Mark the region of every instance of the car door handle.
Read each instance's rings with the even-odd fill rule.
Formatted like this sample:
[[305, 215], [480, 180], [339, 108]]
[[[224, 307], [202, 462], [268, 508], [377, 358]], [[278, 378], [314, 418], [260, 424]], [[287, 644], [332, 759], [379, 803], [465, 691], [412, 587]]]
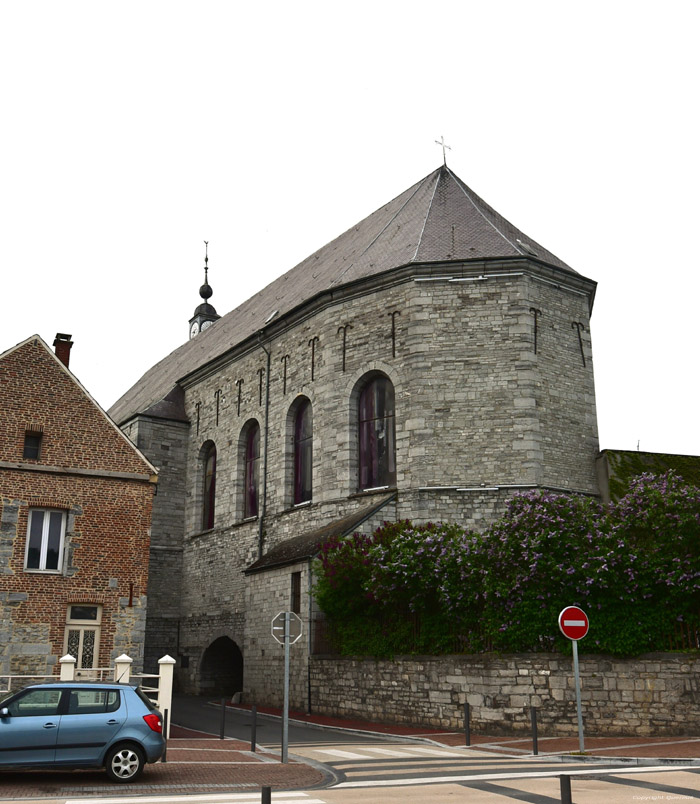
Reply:
[[57, 728], [58, 724], [56, 723], [50, 722], [46, 722], [43, 727], [44, 729]]
[[119, 723], [119, 721], [114, 719], [111, 719], [107, 721], [107, 725], [118, 725]]

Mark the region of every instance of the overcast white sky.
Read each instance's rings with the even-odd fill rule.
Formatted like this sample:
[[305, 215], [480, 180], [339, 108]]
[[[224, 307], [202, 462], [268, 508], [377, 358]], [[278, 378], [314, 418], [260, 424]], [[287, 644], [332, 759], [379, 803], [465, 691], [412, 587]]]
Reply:
[[269, 2], [26, 2], [6, 0], [0, 5], [0, 253], [2, 305], [0, 352], [37, 332], [51, 345], [56, 331], [73, 334], [72, 370], [98, 401], [107, 408], [151, 366], [185, 340], [203, 276], [204, 240], [208, 240], [213, 304], [221, 315], [436, 168], [443, 156], [435, 140], [445, 135], [450, 167], [500, 213], [579, 272], [599, 282], [592, 329], [601, 447], [700, 454], [698, 411], [699, 258], [697, 245], [700, 177], [698, 103], [700, 5], [696, 2], [433, 1]]

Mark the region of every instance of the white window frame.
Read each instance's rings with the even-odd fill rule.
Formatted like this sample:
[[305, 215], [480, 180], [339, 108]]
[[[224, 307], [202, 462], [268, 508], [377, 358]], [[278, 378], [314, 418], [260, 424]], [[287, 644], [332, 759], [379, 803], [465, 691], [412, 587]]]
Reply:
[[[67, 517], [65, 511], [59, 509], [34, 507], [29, 509], [24, 564], [24, 568], [26, 572], [59, 574], [63, 573], [65, 538]], [[47, 569], [46, 565], [50, 520], [53, 513], [61, 514], [61, 528], [58, 555], [58, 565], [56, 569]], [[28, 567], [32, 518], [37, 511], [44, 514], [42, 529], [39, 567]]]

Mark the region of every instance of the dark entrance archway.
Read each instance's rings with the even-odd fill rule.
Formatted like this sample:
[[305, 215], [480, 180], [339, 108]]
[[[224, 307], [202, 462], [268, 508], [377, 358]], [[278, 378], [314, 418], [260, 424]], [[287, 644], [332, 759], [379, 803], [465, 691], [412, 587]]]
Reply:
[[223, 636], [218, 638], [208, 646], [203, 655], [200, 673], [200, 694], [212, 694], [229, 697], [243, 688], [243, 656], [237, 644], [228, 637]]

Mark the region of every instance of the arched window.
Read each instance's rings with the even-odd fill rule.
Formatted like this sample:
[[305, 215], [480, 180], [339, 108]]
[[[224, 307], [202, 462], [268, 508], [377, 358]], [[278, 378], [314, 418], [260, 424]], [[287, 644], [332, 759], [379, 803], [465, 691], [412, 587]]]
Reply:
[[260, 428], [257, 422], [253, 422], [248, 428], [245, 438], [245, 468], [244, 491], [244, 518], [258, 516], [258, 497], [260, 453]]
[[380, 374], [370, 379], [363, 388], [359, 397], [358, 423], [359, 461], [359, 490], [385, 486], [394, 486], [396, 482], [395, 439], [395, 411], [393, 386], [389, 379]]
[[203, 500], [202, 507], [202, 528], [206, 530], [214, 527], [215, 504], [216, 482], [216, 447], [211, 441], [204, 452]]
[[295, 505], [312, 500], [312, 458], [313, 448], [312, 425], [312, 409], [310, 401], [306, 399], [298, 406], [294, 420], [294, 486], [293, 501]]

